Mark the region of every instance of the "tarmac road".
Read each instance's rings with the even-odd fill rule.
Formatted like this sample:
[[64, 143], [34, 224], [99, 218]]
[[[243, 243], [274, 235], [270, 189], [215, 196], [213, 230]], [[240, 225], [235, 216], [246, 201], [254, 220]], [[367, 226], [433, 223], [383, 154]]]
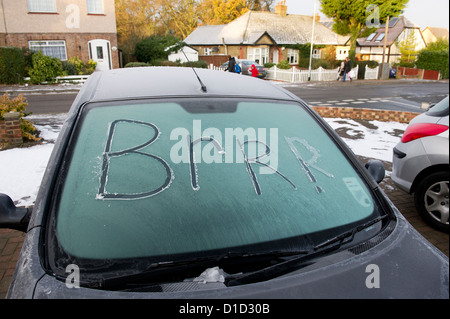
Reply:
[[361, 80], [350, 82], [322, 82], [294, 84], [280, 84], [286, 89], [303, 99], [304, 101], [313, 106], [346, 107], [378, 109], [411, 112], [423, 112], [422, 103], [431, 104], [439, 101], [449, 94], [449, 81], [390, 80], [381, 81], [373, 80]]
[[[274, 82], [296, 95], [312, 106], [349, 107], [414, 112], [423, 112], [422, 103], [431, 104], [439, 101], [449, 94], [449, 80], [441, 81], [401, 80], [357, 80], [352, 82], [319, 82], [285, 83]], [[81, 85], [72, 85], [60, 86], [48, 85], [46, 86], [0, 86], [0, 95], [7, 91], [13, 96], [23, 94], [28, 100], [27, 112], [35, 114], [52, 113], [62, 113], [68, 111]]]

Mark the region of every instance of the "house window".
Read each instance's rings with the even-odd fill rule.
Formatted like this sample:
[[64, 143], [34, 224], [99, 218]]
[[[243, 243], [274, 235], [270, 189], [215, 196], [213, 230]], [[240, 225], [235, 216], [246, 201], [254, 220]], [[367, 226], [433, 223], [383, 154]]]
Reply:
[[299, 58], [299, 51], [294, 49], [288, 49], [287, 54], [287, 58], [289, 63], [292, 64], [298, 64]]
[[252, 60], [262, 65], [263, 65], [268, 62], [269, 62], [269, 49], [267, 48], [253, 48], [253, 50], [248, 50], [247, 58], [248, 60]]
[[48, 13], [55, 13], [57, 12], [56, 7], [56, 0], [29, 0], [27, 1], [28, 5], [28, 10], [29, 12]]
[[376, 32], [371, 34], [370, 34], [368, 38], [367, 37], [366, 41], [372, 41], [374, 37], [375, 37], [377, 33]]
[[316, 59], [320, 59], [321, 57], [321, 50], [319, 49], [315, 49], [313, 50], [313, 54], [312, 58]]
[[204, 55], [212, 55], [212, 48], [204, 48]]
[[48, 56], [57, 58], [61, 60], [67, 60], [67, 57], [66, 44], [64, 40], [59, 40], [54, 41], [29, 41], [29, 49], [36, 52], [39, 51]]
[[88, 14], [102, 14], [104, 13], [103, 8], [103, 0], [87, 0], [87, 10]]
[[383, 33], [379, 33], [381, 34], [377, 37], [375, 41], [378, 42], [380, 42], [382, 39], [383, 41], [383, 39], [385, 35], [384, 31]]

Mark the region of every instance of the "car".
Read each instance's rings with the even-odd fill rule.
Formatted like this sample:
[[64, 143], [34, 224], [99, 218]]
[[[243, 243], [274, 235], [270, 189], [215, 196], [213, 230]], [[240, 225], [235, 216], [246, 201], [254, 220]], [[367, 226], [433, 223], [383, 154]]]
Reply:
[[90, 76], [75, 99], [53, 149], [33, 209], [16, 207], [8, 195], [0, 195], [0, 227], [28, 230], [6, 298], [106, 298], [207, 299], [392, 298], [448, 298], [448, 257], [427, 241], [406, 221], [379, 186], [386, 173], [380, 161], [372, 160], [362, 163], [331, 127], [305, 102], [290, 92], [267, 81], [213, 70], [170, 67], [143, 67], [96, 72]]
[[393, 149], [393, 159], [392, 180], [399, 188], [414, 195], [415, 205], [423, 220], [436, 229], [445, 232], [449, 232], [449, 98], [448, 96], [429, 109], [411, 120], [404, 133], [401, 140]]
[[[240, 59], [236, 59], [236, 63], [241, 67], [241, 74], [250, 76], [252, 75], [250, 71], [251, 66], [254, 65], [259, 70], [257, 78], [264, 78], [267, 76], [267, 72], [265, 67], [254, 61], [250, 60]], [[219, 69], [223, 70], [227, 70], [228, 66], [228, 61], [220, 65]]]

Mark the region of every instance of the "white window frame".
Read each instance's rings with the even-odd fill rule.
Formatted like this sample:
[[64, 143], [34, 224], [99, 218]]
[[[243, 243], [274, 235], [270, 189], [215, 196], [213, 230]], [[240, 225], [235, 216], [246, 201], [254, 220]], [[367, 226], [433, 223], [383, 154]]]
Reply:
[[[51, 57], [55, 57], [61, 60], [62, 61], [66, 61], [67, 59], [67, 54], [66, 41], [64, 40], [37, 40], [33, 41], [28, 41], [30, 51], [35, 51], [35, 52], [39, 51], [43, 53], [43, 54]], [[60, 54], [54, 54], [54, 52], [51, 52], [50, 48], [63, 48], [63, 50], [59, 50]]]
[[299, 62], [299, 50], [293, 49], [288, 48], [287, 53], [287, 57], [289, 64], [298, 64]]
[[212, 55], [212, 48], [204, 48], [204, 55]]
[[264, 48], [259, 47], [248, 50], [247, 55], [247, 59], [250, 60], [254, 61], [261, 65], [265, 65], [264, 64], [269, 62], [269, 48]]
[[375, 40], [375, 42], [380, 42], [384, 39], [385, 35], [385, 34], [383, 31], [382, 34], [381, 32]]
[[321, 49], [313, 49], [313, 53], [312, 58], [317, 59], [321, 59]]
[[374, 33], [372, 33], [367, 37], [366, 41], [368, 41], [368, 42], [373, 40], [377, 34], [375, 31]]
[[104, 14], [104, 11], [103, 0], [86, 0], [87, 9], [87, 13], [90, 14]]
[[56, 0], [27, 0], [28, 11], [34, 13], [57, 13], [56, 4]]

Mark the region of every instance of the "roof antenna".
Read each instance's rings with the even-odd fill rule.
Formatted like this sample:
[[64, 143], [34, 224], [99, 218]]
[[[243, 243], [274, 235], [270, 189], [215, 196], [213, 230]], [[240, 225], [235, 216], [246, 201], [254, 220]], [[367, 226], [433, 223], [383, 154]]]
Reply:
[[199, 82], [201, 86], [201, 90], [206, 93], [207, 91], [207, 89], [203, 82], [201, 80], [191, 62], [184, 51], [182, 47], [182, 45], [174, 35], [171, 30], [162, 16], [160, 12], [158, 12], [159, 15], [161, 19], [167, 28], [169, 32], [176, 41], [179, 46], [181, 51], [189, 63]]

